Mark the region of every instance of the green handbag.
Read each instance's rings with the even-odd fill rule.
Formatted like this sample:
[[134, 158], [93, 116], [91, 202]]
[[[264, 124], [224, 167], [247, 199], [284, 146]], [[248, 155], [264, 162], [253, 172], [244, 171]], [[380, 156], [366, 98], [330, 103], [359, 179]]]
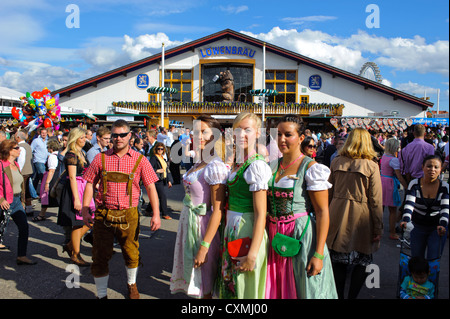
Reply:
[[307, 222], [299, 240], [294, 238], [277, 232], [272, 241], [272, 247], [277, 254], [283, 257], [291, 257], [296, 256], [299, 252], [302, 246], [302, 240], [304, 236], [309, 225], [310, 217], [308, 214]]

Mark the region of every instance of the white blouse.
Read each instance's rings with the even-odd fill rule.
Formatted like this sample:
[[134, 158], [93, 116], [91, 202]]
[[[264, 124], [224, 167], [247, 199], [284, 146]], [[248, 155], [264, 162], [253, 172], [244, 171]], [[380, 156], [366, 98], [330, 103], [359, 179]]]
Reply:
[[[261, 160], [256, 160], [248, 166], [248, 168], [244, 171], [243, 175], [244, 179], [249, 185], [249, 190], [253, 192], [261, 190], [268, 190], [268, 183], [272, 175], [271, 169], [267, 163]], [[233, 180], [236, 175], [237, 171], [229, 174], [228, 180]]]
[[58, 164], [58, 160], [57, 156], [58, 152], [56, 151], [52, 153], [48, 156], [47, 165], [48, 163], [48, 169], [56, 169]]
[[[330, 173], [330, 169], [326, 166], [322, 164], [316, 163], [311, 166], [306, 172], [305, 179], [308, 191], [318, 191], [330, 189], [332, 186], [332, 184], [328, 182], [328, 180]], [[291, 188], [294, 186], [294, 182], [296, 177], [295, 175], [283, 176], [279, 181], [275, 183], [274, 187], [285, 188]]]
[[184, 174], [183, 178], [186, 182], [193, 183], [197, 181], [201, 173], [204, 171], [204, 176], [205, 180], [209, 185], [224, 184], [226, 183], [229, 172], [229, 170], [220, 158], [215, 157], [203, 168], [198, 170], [191, 173], [187, 172]]

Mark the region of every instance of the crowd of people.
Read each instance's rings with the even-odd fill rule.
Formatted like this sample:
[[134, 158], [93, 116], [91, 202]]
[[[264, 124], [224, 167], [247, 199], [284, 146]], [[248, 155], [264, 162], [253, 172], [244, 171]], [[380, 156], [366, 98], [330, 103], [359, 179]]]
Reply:
[[[410, 244], [414, 263], [439, 257], [448, 237], [449, 188], [443, 177], [449, 161], [448, 127], [431, 130], [418, 123], [406, 132], [377, 133], [358, 128], [316, 133], [307, 128], [299, 116], [291, 114], [267, 121], [265, 132], [259, 117], [250, 113], [241, 113], [235, 118], [231, 144], [213, 133], [225, 131], [217, 120], [207, 115], [200, 116], [192, 128], [156, 127], [146, 130], [130, 127], [126, 121], [118, 120], [109, 128], [84, 129], [80, 125], [64, 132], [41, 128], [32, 136], [20, 129], [8, 134], [0, 130], [0, 152], [2, 167], [0, 178], [0, 251], [10, 249], [3, 242], [9, 219], [18, 226], [17, 265], [35, 265], [36, 261], [27, 257], [28, 218], [37, 223], [46, 221], [48, 207], [57, 207], [57, 222], [66, 234], [63, 248], [73, 263], [81, 267], [90, 266], [99, 298], [106, 298], [109, 275], [108, 265], [115, 241], [121, 246], [126, 268], [129, 299], [139, 298], [136, 281], [139, 258], [139, 215], [151, 216], [151, 230], [158, 230], [162, 219], [171, 219], [166, 197], [174, 185], [182, 183], [185, 193], [175, 244], [170, 289], [172, 293], [182, 292], [194, 298], [285, 299], [315, 299], [356, 298], [367, 277], [366, 267], [372, 263], [383, 233], [383, 214], [385, 207], [389, 215], [389, 239], [398, 240], [405, 229], [410, 230]], [[82, 238], [92, 244], [92, 263], [85, 261], [79, 253]], [[409, 286], [424, 284], [413, 273], [403, 284], [401, 298], [413, 297], [407, 291]], [[34, 200], [40, 201], [41, 209], [35, 217]], [[145, 208], [142, 185], [150, 199]], [[345, 293], [347, 277], [351, 277], [349, 291]], [[261, 145], [261, 136], [267, 142]]]

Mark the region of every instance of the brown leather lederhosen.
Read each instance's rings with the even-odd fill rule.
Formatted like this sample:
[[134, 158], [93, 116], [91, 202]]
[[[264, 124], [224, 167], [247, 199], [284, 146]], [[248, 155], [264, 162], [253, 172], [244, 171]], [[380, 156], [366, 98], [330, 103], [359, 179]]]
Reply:
[[[108, 266], [108, 262], [112, 256], [114, 238], [117, 239], [121, 247], [126, 266], [130, 268], [136, 268], [139, 263], [138, 239], [139, 233], [139, 216], [137, 207], [132, 207], [132, 186], [136, 171], [144, 155], [140, 155], [131, 173], [130, 174], [114, 171], [106, 171], [105, 154], [101, 152], [102, 160], [102, 181], [103, 185], [102, 198], [102, 203], [97, 208], [95, 214], [93, 256], [93, 262], [91, 268], [92, 274], [96, 277], [100, 277], [109, 273]], [[106, 208], [107, 182], [123, 183], [127, 183], [127, 194], [129, 197], [129, 208], [118, 210]]]
[[[134, 167], [131, 173], [127, 174], [122, 172], [114, 171], [106, 171], [105, 155], [102, 151], [101, 155], [102, 159], [102, 181], [103, 185], [102, 200], [102, 204], [97, 208], [96, 219], [102, 219], [104, 223], [115, 224], [125, 224], [127, 220], [124, 220], [123, 216], [127, 211], [132, 210], [136, 210], [136, 207], [132, 207], [132, 184], [134, 179], [134, 175], [143, 157], [142, 153], [136, 162]], [[107, 181], [118, 183], [127, 183], [127, 195], [129, 195], [129, 208], [127, 209], [118, 210], [106, 209]], [[123, 229], [123, 225], [119, 227]]]

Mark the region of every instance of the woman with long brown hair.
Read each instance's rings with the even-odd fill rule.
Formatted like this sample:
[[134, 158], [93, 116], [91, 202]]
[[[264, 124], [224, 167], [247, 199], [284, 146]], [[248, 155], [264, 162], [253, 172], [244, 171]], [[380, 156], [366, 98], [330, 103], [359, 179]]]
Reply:
[[220, 238], [218, 230], [224, 212], [226, 180], [228, 173], [228, 169], [222, 161], [220, 152], [216, 152], [220, 143], [216, 138], [220, 131], [220, 125], [218, 121], [210, 116], [202, 115], [195, 120], [193, 129], [194, 135], [194, 150], [197, 160], [193, 167], [185, 173], [182, 180], [185, 191], [184, 205], [181, 213], [175, 247], [173, 268], [170, 289], [172, 293], [183, 292], [192, 297], [201, 298], [211, 298], [217, 273], [220, 248]]
[[[15, 140], [4, 140], [0, 145], [0, 157], [2, 169], [0, 172], [0, 206], [2, 210], [9, 211], [11, 217], [17, 226], [19, 231], [18, 240], [18, 246], [16, 263], [19, 265], [33, 265], [37, 263], [31, 260], [26, 256], [27, 250], [29, 230], [28, 229], [28, 224], [24, 208], [24, 180], [16, 161], [20, 154], [20, 148]], [[0, 231], [0, 250], [9, 248], [2, 243], [3, 227]], [[5, 223], [9, 217], [4, 215]]]
[[[281, 118], [278, 125], [277, 144], [282, 154], [281, 158], [271, 162], [272, 176], [269, 182], [268, 201], [269, 202], [267, 219], [269, 243], [266, 292], [266, 299], [336, 299], [337, 295], [329, 253], [325, 243], [329, 225], [328, 196], [328, 190], [332, 185], [327, 181], [330, 173], [328, 167], [315, 161], [307, 154], [302, 152], [302, 147], [305, 136], [305, 127], [302, 119], [294, 114], [287, 114]], [[311, 138], [306, 145], [311, 145], [315, 142]]]

